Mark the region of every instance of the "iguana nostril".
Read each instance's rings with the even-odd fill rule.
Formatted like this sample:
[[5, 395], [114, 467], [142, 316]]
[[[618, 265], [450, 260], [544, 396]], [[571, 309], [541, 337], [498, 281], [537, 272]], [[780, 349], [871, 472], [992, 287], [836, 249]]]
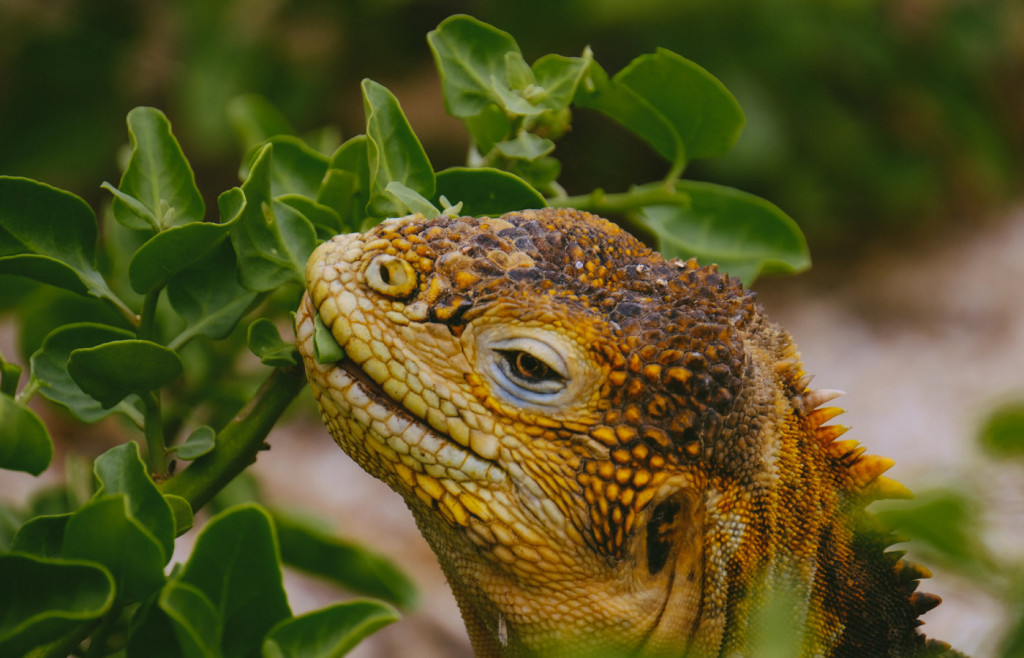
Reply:
[[410, 296], [416, 289], [418, 282], [417, 274], [411, 264], [405, 260], [391, 255], [381, 254], [372, 259], [366, 269], [366, 280], [369, 287], [377, 292], [392, 298], [404, 298]]

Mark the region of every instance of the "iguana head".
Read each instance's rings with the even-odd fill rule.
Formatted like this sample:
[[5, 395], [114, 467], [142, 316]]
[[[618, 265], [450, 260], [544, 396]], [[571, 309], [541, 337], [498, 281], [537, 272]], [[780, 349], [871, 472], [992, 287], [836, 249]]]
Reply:
[[[325, 423], [335, 439], [362, 467], [402, 494], [445, 569], [479, 655], [712, 655], [748, 647], [747, 617], [770, 597], [769, 579], [785, 574], [799, 602], [794, 612], [802, 648], [809, 653], [838, 646], [849, 625], [847, 606], [864, 592], [842, 593], [818, 576], [854, 560], [854, 529], [866, 495], [898, 492], [899, 486], [877, 475], [891, 463], [836, 439], [841, 429], [822, 425], [834, 412], [813, 409], [830, 395], [809, 390], [789, 336], [765, 320], [748, 292], [728, 276], [690, 262], [667, 261], [613, 224], [583, 212], [549, 209], [511, 213], [500, 218], [405, 217], [386, 221], [366, 234], [340, 235], [318, 247], [307, 266], [307, 289], [297, 321], [299, 344]], [[346, 353], [338, 362], [319, 363], [314, 346], [316, 315]]]

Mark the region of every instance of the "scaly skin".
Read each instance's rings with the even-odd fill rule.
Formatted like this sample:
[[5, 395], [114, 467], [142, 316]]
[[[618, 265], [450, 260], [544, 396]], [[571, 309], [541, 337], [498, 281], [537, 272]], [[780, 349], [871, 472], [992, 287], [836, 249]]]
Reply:
[[[478, 656], [741, 656], [757, 652], [758, 617], [776, 601], [783, 602], [803, 656], [941, 656], [947, 649], [918, 633], [918, 616], [938, 603], [937, 597], [913, 591], [927, 571], [883, 552], [890, 540], [874, 529], [863, 505], [876, 498], [904, 496], [906, 489], [880, 475], [892, 461], [867, 455], [854, 441], [837, 440], [845, 428], [824, 424], [840, 410], [818, 407], [835, 392], [810, 390], [791, 337], [766, 319], [749, 292], [713, 268], [664, 259], [613, 224], [584, 212], [550, 209], [512, 213], [496, 219], [406, 217], [387, 221], [367, 233], [338, 236], [316, 249], [307, 266], [307, 289], [297, 320], [299, 347], [325, 423], [338, 444], [364, 468], [403, 496], [446, 572]], [[315, 312], [347, 354], [338, 363], [318, 364], [313, 349]]]

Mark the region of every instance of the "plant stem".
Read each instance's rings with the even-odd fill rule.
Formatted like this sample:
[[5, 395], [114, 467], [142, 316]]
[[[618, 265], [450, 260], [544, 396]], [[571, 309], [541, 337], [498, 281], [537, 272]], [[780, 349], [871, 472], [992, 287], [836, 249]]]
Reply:
[[138, 339], [153, 340], [155, 322], [156, 308], [162, 288], [156, 287], [145, 294], [137, 332]]
[[647, 205], [668, 204], [687, 204], [690, 200], [690, 196], [684, 192], [679, 192], [671, 185], [660, 185], [641, 189], [635, 189], [622, 193], [607, 194], [599, 188], [586, 195], [549, 198], [548, 202], [552, 207], [574, 208], [599, 213], [624, 213]]
[[144, 430], [147, 446], [147, 458], [149, 471], [155, 479], [160, 480], [167, 477], [168, 473], [166, 454], [166, 444], [160, 403], [159, 391], [151, 391], [150, 394], [141, 396], [144, 404]]
[[301, 367], [275, 368], [255, 395], [231, 422], [217, 434], [215, 450], [196, 460], [185, 470], [163, 482], [159, 485], [163, 493], [184, 497], [195, 512], [204, 505], [236, 476], [255, 461], [257, 453], [264, 447], [266, 437], [281, 415], [306, 384]]

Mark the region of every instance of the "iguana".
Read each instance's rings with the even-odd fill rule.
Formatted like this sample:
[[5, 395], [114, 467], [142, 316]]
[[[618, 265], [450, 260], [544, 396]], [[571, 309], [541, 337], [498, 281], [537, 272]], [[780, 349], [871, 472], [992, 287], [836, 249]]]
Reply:
[[[905, 487], [881, 475], [893, 461], [865, 454], [855, 441], [839, 439], [845, 427], [827, 424], [841, 410], [822, 406], [839, 392], [809, 388], [795, 345], [786, 331], [767, 320], [752, 293], [715, 267], [664, 258], [612, 223], [583, 211], [547, 209], [509, 213], [498, 218], [412, 216], [387, 220], [365, 234], [340, 235], [318, 247], [307, 264], [307, 291], [295, 322], [306, 371], [329, 433], [360, 466], [402, 495], [447, 575], [477, 656], [752, 656], [765, 633], [787, 632], [755, 623], [772, 603], [781, 601], [800, 656], [891, 656], [960, 655], [920, 634], [918, 617], [940, 601], [914, 589], [928, 571], [885, 550], [892, 541], [863, 509], [870, 500], [906, 496]], [[318, 321], [345, 352], [336, 363], [317, 356]]]

